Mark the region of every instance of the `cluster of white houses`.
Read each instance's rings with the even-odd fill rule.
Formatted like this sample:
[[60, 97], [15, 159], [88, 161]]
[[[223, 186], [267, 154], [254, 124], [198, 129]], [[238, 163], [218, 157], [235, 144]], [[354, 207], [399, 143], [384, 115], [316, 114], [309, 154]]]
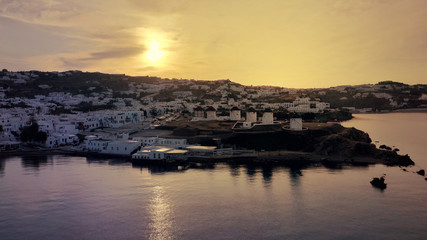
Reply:
[[331, 109], [330, 108], [330, 104], [328, 103], [310, 100], [310, 98], [306, 97], [301, 97], [303, 98], [298, 98], [291, 103], [283, 103], [283, 107], [285, 107], [288, 111], [292, 112], [301, 113], [305, 113], [307, 112], [316, 113]]
[[201, 157], [206, 156], [221, 155], [227, 152], [231, 152], [233, 149], [218, 149], [214, 146], [188, 145], [186, 139], [168, 138], [161, 138], [156, 136], [142, 137], [136, 137], [131, 140], [125, 138], [129, 136], [126, 133], [122, 138], [112, 139], [101, 139], [95, 136], [87, 136], [82, 150], [103, 154], [108, 154], [122, 156], [132, 156], [132, 159], [137, 160], [185, 160], [190, 156], [194, 156]]
[[39, 131], [45, 132], [47, 135], [47, 139], [45, 143], [45, 147], [51, 148], [60, 146], [77, 144], [79, 141], [77, 134], [83, 131], [89, 131], [101, 127], [111, 127], [116, 128], [131, 123], [142, 123], [145, 118], [142, 111], [104, 111], [89, 113], [72, 114], [52, 115], [37, 114], [31, 113], [32, 117], [27, 111], [27, 109], [17, 109], [6, 111], [2, 110], [0, 113], [0, 124], [2, 127], [2, 131], [0, 131], [0, 142], [9, 143], [19, 142], [18, 137], [22, 129], [30, 124], [32, 118], [36, 121], [39, 127]]
[[[317, 113], [325, 111], [330, 109], [330, 104], [328, 103], [310, 100], [310, 98], [306, 97], [301, 97], [303, 98], [298, 98], [291, 103], [282, 103], [277, 106], [287, 109], [289, 112], [304, 113], [310, 112], [313, 113]], [[200, 106], [193, 109], [193, 117], [192, 121], [217, 120], [217, 110], [212, 106], [208, 106], [204, 108]], [[230, 114], [228, 120], [237, 121], [242, 120], [241, 111], [238, 107], [235, 106], [230, 109]], [[262, 122], [265, 124], [273, 124], [273, 113], [270, 107], [265, 109], [262, 118]], [[256, 109], [251, 108], [246, 111], [246, 122], [257, 122]]]

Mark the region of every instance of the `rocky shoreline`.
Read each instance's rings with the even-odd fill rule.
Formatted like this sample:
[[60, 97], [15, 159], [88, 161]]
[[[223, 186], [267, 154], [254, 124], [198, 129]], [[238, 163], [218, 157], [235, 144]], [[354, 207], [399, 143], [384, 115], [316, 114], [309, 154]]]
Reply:
[[[224, 122], [187, 123], [183, 125], [168, 126], [172, 133], [171, 137], [186, 138], [189, 142], [204, 145], [213, 145], [240, 150], [253, 150], [255, 154], [247, 157], [243, 156], [217, 157], [205, 158], [190, 157], [189, 161], [196, 162], [231, 162], [236, 161], [250, 163], [279, 163], [284, 164], [293, 163], [318, 163], [323, 162], [357, 164], [383, 164], [391, 166], [409, 166], [415, 164], [408, 155], [399, 155], [396, 150], [378, 149], [372, 142], [368, 134], [354, 128], [347, 128], [334, 124], [305, 123], [306, 131], [281, 131], [254, 133], [243, 133], [233, 132], [228, 126], [232, 123]], [[25, 156], [58, 155], [91, 156], [131, 160], [131, 156], [123, 156], [82, 151], [74, 147], [62, 147], [54, 149], [34, 148], [27, 148], [23, 150], [2, 152], [1, 156]]]

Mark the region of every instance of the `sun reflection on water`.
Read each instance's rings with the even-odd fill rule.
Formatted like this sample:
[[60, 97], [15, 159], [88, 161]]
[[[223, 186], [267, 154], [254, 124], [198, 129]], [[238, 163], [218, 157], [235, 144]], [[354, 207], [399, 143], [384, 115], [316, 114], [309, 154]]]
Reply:
[[151, 215], [150, 232], [150, 240], [165, 239], [174, 239], [173, 229], [174, 227], [174, 223], [173, 212], [172, 207], [168, 198], [162, 186], [156, 186], [153, 190], [153, 196], [150, 202], [149, 210]]

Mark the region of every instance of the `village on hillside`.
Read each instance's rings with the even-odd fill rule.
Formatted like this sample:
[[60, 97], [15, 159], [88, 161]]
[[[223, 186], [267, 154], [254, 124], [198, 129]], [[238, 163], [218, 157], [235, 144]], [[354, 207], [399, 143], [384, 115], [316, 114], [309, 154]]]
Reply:
[[[169, 134], [177, 125], [186, 123], [177, 129], [190, 131], [192, 124], [200, 124], [197, 136], [223, 128], [224, 132], [255, 131], [269, 131], [288, 129], [296, 131], [303, 131], [303, 121], [340, 123], [339, 121], [351, 118], [351, 113], [380, 112], [402, 109], [422, 109], [427, 107], [427, 85], [407, 85], [390, 81], [356, 86], [343, 86], [324, 89], [292, 89], [268, 86], [246, 86], [234, 83], [229, 80], [203, 81], [176, 79], [164, 79], [153, 77], [133, 77], [115, 74], [87, 73], [79, 71], [51, 72], [28, 71], [24, 72], [10, 72], [5, 69], [0, 72], [0, 151], [22, 151], [34, 149], [48, 149], [65, 148], [71, 151], [90, 152], [123, 156], [131, 156], [135, 159], [181, 159], [191, 157], [238, 155], [244, 157], [251, 157], [254, 151], [203, 145], [199, 142], [186, 138], [186, 134]], [[203, 131], [212, 122], [223, 122]]]

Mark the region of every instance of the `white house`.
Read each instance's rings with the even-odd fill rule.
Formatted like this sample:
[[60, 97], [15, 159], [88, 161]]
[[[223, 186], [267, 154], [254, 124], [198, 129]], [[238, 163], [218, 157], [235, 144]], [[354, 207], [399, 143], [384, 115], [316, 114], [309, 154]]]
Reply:
[[52, 121], [38, 121], [39, 129], [39, 131], [42, 131], [48, 133], [48, 134], [54, 132], [54, 125]]
[[95, 152], [101, 152], [105, 150], [108, 145], [109, 141], [108, 140], [100, 139], [87, 139], [85, 143], [85, 148], [90, 151]]
[[129, 155], [140, 147], [140, 143], [139, 141], [127, 140], [115, 140], [93, 139], [87, 139], [85, 145], [85, 149], [89, 151], [102, 153], [104, 154], [108, 154], [121, 155], [125, 156]]
[[55, 133], [53, 134], [48, 136], [48, 137], [45, 143], [45, 146], [49, 148], [67, 145], [78, 143], [79, 140], [77, 136], [76, 135], [68, 134], [63, 134]]
[[158, 137], [156, 136], [151, 136], [147, 137], [136, 137], [132, 138], [132, 140], [137, 141], [139, 141], [141, 145], [145, 147], [145, 146], [149, 146], [157, 144], [158, 140]]
[[330, 109], [330, 105], [331, 104], [317, 101], [311, 101], [309, 97], [305, 97], [303, 98], [298, 98], [294, 100], [292, 104], [286, 103], [282, 105], [285, 106], [290, 106], [286, 108], [292, 112], [304, 113], [305, 112], [311, 112], [315, 113]]
[[128, 155], [130, 156], [132, 152], [136, 150], [140, 147], [140, 143], [139, 141], [127, 140], [119, 140], [115, 141], [112, 141], [108, 142], [108, 144], [105, 150], [101, 151], [103, 153], [119, 155]]
[[68, 122], [60, 122], [55, 126], [56, 128], [56, 132], [60, 133], [69, 134], [76, 134], [80, 131], [76, 128], [76, 125]]

